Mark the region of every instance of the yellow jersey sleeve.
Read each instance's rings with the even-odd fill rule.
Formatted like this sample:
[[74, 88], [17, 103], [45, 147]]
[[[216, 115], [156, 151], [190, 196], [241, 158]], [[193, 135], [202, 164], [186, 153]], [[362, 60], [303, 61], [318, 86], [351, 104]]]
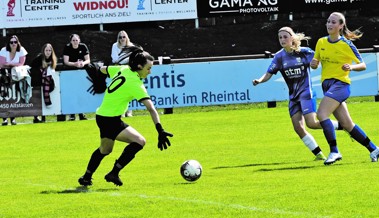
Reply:
[[351, 82], [349, 75], [350, 71], [343, 71], [342, 66], [347, 63], [350, 64], [364, 62], [358, 50], [352, 42], [343, 37], [339, 40], [335, 42], [329, 42], [328, 37], [324, 37], [319, 39], [316, 45], [315, 53], [314, 58], [320, 61], [322, 67], [321, 74], [321, 81], [324, 81], [326, 79], [336, 79], [344, 82], [350, 84]]

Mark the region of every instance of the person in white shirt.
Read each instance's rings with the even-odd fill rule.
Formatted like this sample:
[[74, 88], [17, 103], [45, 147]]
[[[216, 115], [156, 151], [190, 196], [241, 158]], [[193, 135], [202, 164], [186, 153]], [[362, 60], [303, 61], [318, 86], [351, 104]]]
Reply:
[[[0, 68], [5, 69], [9, 69], [9, 70], [13, 67], [18, 66], [22, 66], [25, 64], [26, 56], [29, 53], [24, 49], [26, 48], [22, 47], [20, 42], [17, 36], [16, 35], [12, 35], [9, 39], [7, 45], [0, 50]], [[3, 126], [8, 125], [8, 120], [5, 116], [2, 123]], [[16, 117], [11, 117], [11, 122], [12, 126], [17, 124], [15, 118]]]
[[[120, 63], [120, 56], [122, 53], [122, 51], [124, 48], [136, 46], [138, 46], [131, 42], [126, 31], [122, 30], [118, 33], [117, 38], [117, 40], [114, 44], [113, 42], [111, 53], [112, 63], [115, 64], [128, 64], [129, 60], [129, 57], [126, 58], [122, 60], [122, 63]], [[129, 117], [133, 116], [132, 114], [132, 110], [127, 110], [125, 116]]]

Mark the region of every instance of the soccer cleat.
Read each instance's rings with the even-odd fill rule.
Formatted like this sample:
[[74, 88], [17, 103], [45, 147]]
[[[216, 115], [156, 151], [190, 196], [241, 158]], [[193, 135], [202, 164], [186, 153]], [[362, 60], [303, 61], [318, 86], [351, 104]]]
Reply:
[[4, 126], [8, 125], [8, 120], [4, 120], [2, 123], [2, 126]]
[[314, 160], [315, 161], [325, 160], [324, 161], [327, 159], [324, 154], [320, 152], [321, 153], [317, 154]]
[[79, 178], [78, 181], [80, 185], [85, 186], [91, 186], [92, 184], [92, 180], [91, 182], [92, 178], [89, 179], [85, 178], [83, 177], [85, 176], [83, 176]]
[[69, 118], [70, 121], [75, 121], [75, 119], [76, 119], [74, 114], [71, 114]]
[[79, 120], [88, 120], [84, 114], [79, 114]]
[[117, 186], [122, 186], [123, 184], [123, 183], [119, 177], [119, 176], [114, 174], [110, 172], [111, 173], [109, 173], [104, 177], [107, 182], [111, 182], [115, 184]]
[[328, 157], [324, 162], [325, 165], [330, 165], [342, 159], [342, 155], [339, 153], [331, 152]]
[[372, 162], [378, 162], [379, 150], [379, 148], [376, 148], [375, 150], [370, 153], [370, 157]]

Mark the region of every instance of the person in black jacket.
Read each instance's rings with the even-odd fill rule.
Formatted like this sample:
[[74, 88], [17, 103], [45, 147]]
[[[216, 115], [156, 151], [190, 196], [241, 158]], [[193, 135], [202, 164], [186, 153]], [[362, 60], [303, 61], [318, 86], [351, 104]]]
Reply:
[[[66, 66], [71, 67], [78, 69], [85, 69], [90, 63], [90, 57], [89, 50], [86, 44], [82, 43], [78, 34], [71, 34], [69, 38], [70, 38], [70, 43], [69, 43], [64, 47], [63, 54], [63, 61]], [[83, 113], [79, 113], [79, 119], [82, 120], [87, 120], [87, 119]], [[71, 121], [75, 120], [75, 114], [71, 114], [70, 117]]]
[[[52, 103], [50, 97], [50, 93], [54, 87], [52, 85], [54, 81], [52, 75], [48, 75], [51, 70], [55, 70], [57, 63], [57, 58], [54, 49], [50, 43], [47, 43], [42, 46], [41, 54], [40, 52], [33, 60], [31, 64], [32, 83], [32, 87], [42, 87], [43, 98], [46, 106], [47, 107], [51, 106]], [[34, 116], [33, 123], [45, 122], [45, 116], [41, 116], [41, 121], [38, 116]]]

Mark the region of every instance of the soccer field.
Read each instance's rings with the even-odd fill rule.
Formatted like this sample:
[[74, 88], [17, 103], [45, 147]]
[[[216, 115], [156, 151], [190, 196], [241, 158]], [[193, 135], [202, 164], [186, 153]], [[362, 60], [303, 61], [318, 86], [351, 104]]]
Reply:
[[[119, 175], [125, 184], [119, 188], [105, 181], [103, 176], [108, 173], [126, 145], [117, 141], [113, 152], [105, 158], [93, 177], [93, 186], [86, 188], [80, 187], [77, 180], [84, 172], [91, 154], [99, 145], [99, 135], [95, 120], [68, 122], [50, 122], [42, 124], [21, 124], [14, 126], [1, 127], [0, 165], [1, 171], [0, 185], [1, 189], [0, 206], [0, 218], [21, 217], [35, 218], [48, 217], [138, 217], [203, 218], [216, 217], [297, 217], [301, 218], [320, 217], [378, 217], [379, 163], [371, 163], [368, 151], [342, 131], [336, 133], [343, 160], [326, 167], [322, 161], [313, 161], [314, 155], [306, 148], [293, 130], [286, 106], [276, 108], [249, 108], [200, 112], [177, 113], [161, 116], [163, 127], [175, 135], [171, 140], [172, 145], [168, 150], [160, 151], [157, 147], [157, 134], [149, 116], [145, 115], [123, 118], [126, 122], [143, 134], [147, 140], [146, 146]], [[379, 102], [353, 102], [348, 105], [352, 118], [366, 133], [374, 143], [379, 146]], [[180, 165], [187, 159], [196, 159], [202, 164], [203, 173], [200, 179], [193, 183], [185, 181], [180, 174]], [[324, 137], [322, 130], [309, 130], [325, 153], [329, 154], [329, 148]]]

